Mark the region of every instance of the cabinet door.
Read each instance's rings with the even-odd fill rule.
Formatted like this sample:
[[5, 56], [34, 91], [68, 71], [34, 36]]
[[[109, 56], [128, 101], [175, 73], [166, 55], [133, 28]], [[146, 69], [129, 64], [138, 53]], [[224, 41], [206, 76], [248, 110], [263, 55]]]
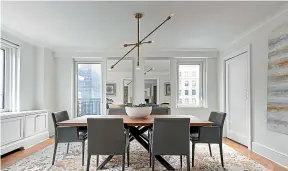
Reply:
[[35, 121], [36, 125], [36, 133], [37, 133], [47, 130], [47, 113], [42, 113], [44, 114], [40, 114], [36, 116], [36, 121], [35, 119], [36, 123]]
[[28, 115], [27, 117], [26, 115], [25, 124], [25, 137], [28, 137], [35, 134], [36, 128], [35, 122], [36, 116], [37, 115]]
[[19, 116], [21, 117], [9, 118], [1, 120], [1, 146], [24, 138], [23, 132], [24, 134], [23, 128], [24, 128], [23, 124], [24, 122], [24, 118], [23, 116]]

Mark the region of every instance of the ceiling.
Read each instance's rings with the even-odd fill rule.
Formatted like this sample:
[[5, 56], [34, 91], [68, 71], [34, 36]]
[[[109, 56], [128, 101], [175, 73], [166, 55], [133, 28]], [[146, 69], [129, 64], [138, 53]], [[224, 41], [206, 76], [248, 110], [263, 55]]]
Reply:
[[117, 51], [123, 53], [127, 51], [119, 46], [124, 43], [134, 43], [136, 40], [136, 20], [133, 15], [136, 12], [144, 12], [144, 17], [141, 21], [141, 37], [145, 36], [172, 13], [176, 15], [152, 35], [148, 40], [154, 40], [155, 44], [148, 44], [142, 47], [141, 51], [150, 52], [174, 49], [211, 48], [218, 48], [232, 41], [245, 32], [251, 29], [279, 11], [286, 2], [192, 2], [153, 2], [149, 1], [143, 2], [93, 2], [89, 1], [85, 2], [68, 1], [58, 2], [54, 1], [30, 2], [12, 2], [2, 1], [1, 13], [2, 15], [2, 25], [4, 30], [8, 30], [28, 38], [32, 41], [49, 47], [56, 51], [93, 52]]
[[[147, 71], [151, 68], [155, 68], [153, 70], [148, 73], [159, 72], [164, 72], [166, 73], [170, 71], [170, 60], [146, 60], [145, 59], [144, 64], [145, 71]], [[109, 71], [110, 72], [130, 72], [132, 73], [133, 66], [132, 63], [134, 61], [130, 60], [123, 60], [117, 64], [114, 68], [113, 70]], [[116, 62], [118, 61], [116, 60], [107, 60], [107, 68], [108, 68]]]

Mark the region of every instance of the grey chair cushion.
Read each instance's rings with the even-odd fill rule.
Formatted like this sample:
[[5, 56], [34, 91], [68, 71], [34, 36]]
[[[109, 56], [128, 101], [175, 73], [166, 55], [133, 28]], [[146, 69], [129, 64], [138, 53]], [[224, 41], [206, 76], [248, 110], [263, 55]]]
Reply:
[[166, 115], [170, 114], [170, 109], [169, 108], [157, 107], [152, 107], [152, 111], [151, 114], [154, 115], [152, 114], [162, 115]]
[[158, 155], [189, 155], [189, 143], [190, 123], [190, 119], [188, 118], [155, 118], [154, 121], [153, 125], [152, 142], [151, 140], [153, 154]]
[[125, 108], [109, 108], [109, 110], [108, 114], [111, 115], [126, 115], [126, 113]]
[[88, 153], [92, 155], [121, 155], [125, 154], [125, 140], [126, 138], [124, 134], [124, 128], [123, 119], [119, 118], [89, 118], [87, 119], [88, 127]]

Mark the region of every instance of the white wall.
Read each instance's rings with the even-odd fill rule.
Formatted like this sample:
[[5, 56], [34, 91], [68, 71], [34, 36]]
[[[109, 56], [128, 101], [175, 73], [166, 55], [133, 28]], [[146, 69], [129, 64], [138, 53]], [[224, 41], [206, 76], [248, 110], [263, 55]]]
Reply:
[[[211, 111], [217, 111], [219, 110], [217, 100], [218, 96], [217, 89], [217, 82], [218, 84], [217, 75], [217, 58], [207, 58], [206, 61], [206, 67], [207, 93], [207, 107], [203, 108], [176, 108], [177, 94], [177, 81], [176, 83], [177, 77], [177, 59], [173, 58], [170, 63], [170, 67], [171, 83], [171, 114], [180, 115], [193, 115], [202, 119], [208, 120]], [[188, 59], [183, 60], [186, 61], [190, 59]]]
[[20, 94], [19, 105], [20, 111], [28, 110], [32, 110], [36, 108], [35, 101], [36, 94], [35, 89], [35, 81], [36, 65], [35, 61], [36, 57], [36, 51], [35, 46], [32, 45], [24, 41], [19, 38], [12, 35], [2, 30], [1, 31], [1, 37], [14, 43], [18, 44], [20, 47]]
[[50, 49], [41, 47], [37, 47], [36, 52], [37, 56], [35, 60], [36, 62], [36, 83], [35, 81], [36, 87], [36, 93], [35, 100], [36, 98], [35, 104], [37, 109], [44, 109], [48, 111], [48, 124], [49, 136], [54, 135], [54, 127], [52, 118], [51, 113], [55, 111], [55, 80], [54, 59], [53, 53]]
[[[253, 151], [274, 161], [287, 167], [288, 167], [288, 135], [283, 134], [271, 131], [267, 129], [267, 113], [266, 109], [267, 101], [267, 87], [268, 53], [268, 34], [274, 29], [280, 26], [285, 23], [288, 23], [288, 7], [286, 10], [280, 13], [267, 21], [254, 30], [247, 34], [243, 37], [237, 41], [222, 49], [221, 48], [220, 55], [221, 57], [225, 57], [231, 53], [246, 46], [250, 43], [251, 61], [251, 103], [252, 125], [252, 151]], [[221, 87], [223, 87], [222, 80], [223, 69], [221, 64], [221, 60], [219, 60], [219, 64], [220, 70], [219, 74], [220, 82], [219, 80], [220, 85], [221, 95], [219, 101], [221, 102], [220, 105], [222, 109], [224, 105], [223, 100], [223, 92]]]
[[73, 60], [70, 58], [55, 58], [55, 74], [56, 72], [55, 79], [55, 85], [56, 83], [55, 92], [56, 99], [55, 102], [56, 102], [55, 109], [57, 111], [67, 110], [71, 118], [75, 117], [74, 116], [73, 101], [72, 93], [73, 89]]

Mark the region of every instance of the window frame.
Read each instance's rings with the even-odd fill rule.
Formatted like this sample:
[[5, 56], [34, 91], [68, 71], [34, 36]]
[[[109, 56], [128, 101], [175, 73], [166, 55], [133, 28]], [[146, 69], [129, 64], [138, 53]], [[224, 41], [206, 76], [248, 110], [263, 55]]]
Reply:
[[5, 70], [4, 75], [5, 73], [4, 80], [4, 102], [4, 108], [0, 109], [0, 113], [7, 112], [12, 112], [19, 111], [19, 90], [20, 84], [19, 86], [20, 72], [20, 52], [19, 45], [15, 44], [11, 42], [1, 38], [1, 47], [5, 52]]
[[3, 87], [1, 88], [3, 88], [2, 92], [3, 90], [2, 99], [2, 104], [0, 104], [4, 107], [2, 108], [0, 108], [1, 112], [4, 111], [8, 110], [5, 108], [6, 104], [5, 100], [7, 99], [5, 98], [6, 94], [5, 92], [6, 92], [5, 88], [6, 90], [6, 81], [7, 83], [6, 78], [6, 50], [3, 48], [1, 48], [1, 51], [3, 51], [3, 73], [2, 77], [3, 75], [3, 81], [2, 79], [3, 83]]
[[207, 90], [206, 77], [206, 59], [199, 59], [195, 60], [179, 60], [177, 63], [177, 76], [176, 89], [178, 93], [180, 89], [179, 84], [180, 77], [179, 76], [179, 66], [182, 65], [198, 65], [200, 66], [199, 77], [200, 75], [199, 86], [199, 104], [198, 106], [188, 105], [183, 105], [183, 103], [181, 104], [178, 103], [180, 98], [179, 94], [177, 95], [176, 102], [176, 108], [207, 108], [207, 98], [206, 94]]

